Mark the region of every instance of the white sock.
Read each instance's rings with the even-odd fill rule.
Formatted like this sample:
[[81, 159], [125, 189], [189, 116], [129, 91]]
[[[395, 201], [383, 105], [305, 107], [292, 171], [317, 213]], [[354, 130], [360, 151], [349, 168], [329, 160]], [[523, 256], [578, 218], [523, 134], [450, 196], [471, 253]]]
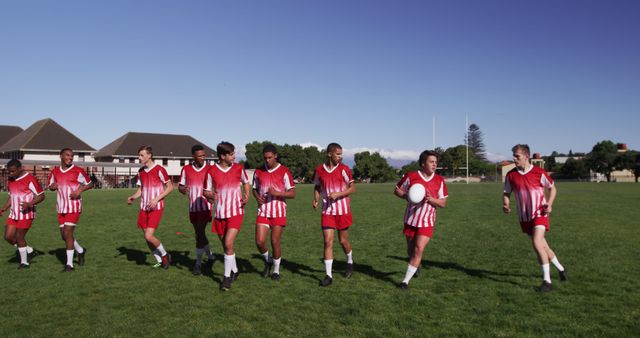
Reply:
[[332, 267], [333, 259], [328, 259], [330, 260], [324, 260], [326, 275], [332, 278]]
[[215, 258], [212, 251], [211, 250], [209, 244], [206, 244], [204, 248], [204, 250], [207, 254], [209, 259], [212, 260], [216, 259]]
[[548, 264], [542, 264], [543, 276], [544, 281], [551, 283], [550, 272], [550, 265]]
[[204, 253], [205, 249], [203, 248], [197, 248], [196, 246], [196, 265], [201, 265], [202, 261], [202, 257]]
[[232, 264], [233, 264], [232, 267], [232, 271], [235, 273], [239, 272], [238, 271], [236, 260], [236, 257], [234, 253], [232, 256], [233, 257]]
[[165, 256], [167, 253], [162, 244], [160, 244], [157, 248], [157, 249], [161, 255], [161, 256]]
[[21, 264], [29, 265], [27, 258], [27, 247], [18, 247], [18, 249], [21, 261]]
[[157, 249], [152, 251], [153, 255], [155, 258], [157, 262], [158, 263], [162, 263], [162, 258], [159, 251]]
[[409, 284], [409, 282], [415, 273], [417, 271], [418, 267], [415, 267], [409, 264], [404, 278], [402, 282], [408, 284]]
[[557, 258], [557, 256], [555, 256], [551, 261], [552, 264], [560, 271], [564, 271], [564, 268], [560, 263]]
[[347, 258], [347, 264], [353, 264], [353, 255], [351, 250], [350, 252], [346, 254]]
[[234, 264], [235, 258], [235, 254], [233, 255], [226, 255], [225, 253], [224, 258], [224, 275], [225, 277], [229, 277], [231, 276], [231, 272]]
[[269, 255], [269, 251], [267, 250], [266, 252], [262, 253], [261, 254], [266, 263], [271, 263], [271, 257]]
[[73, 262], [74, 250], [66, 250], [67, 261], [66, 265], [73, 267]]
[[275, 273], [279, 274], [280, 272], [279, 267], [280, 269], [281, 258], [277, 258], [279, 259], [273, 259], [273, 263], [274, 267], [273, 273]]
[[31, 247], [27, 245], [26, 247], [27, 249], [27, 253], [29, 254], [33, 253], [34, 249]]
[[79, 253], [80, 254], [82, 254], [84, 252], [84, 248], [75, 240], [74, 241], [74, 245], [75, 251]]

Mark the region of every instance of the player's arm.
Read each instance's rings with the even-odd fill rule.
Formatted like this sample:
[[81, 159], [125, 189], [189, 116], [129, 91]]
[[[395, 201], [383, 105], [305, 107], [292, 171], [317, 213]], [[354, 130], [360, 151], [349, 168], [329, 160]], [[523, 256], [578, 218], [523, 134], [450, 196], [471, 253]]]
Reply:
[[427, 196], [425, 197], [425, 201], [435, 207], [441, 208], [445, 208], [446, 206], [446, 202], [447, 198], [437, 198], [430, 196], [427, 192]]
[[396, 186], [394, 191], [394, 195], [402, 199], [404, 199], [406, 200], [408, 194], [407, 193], [405, 190], [398, 186]]
[[509, 214], [511, 212], [510, 205], [510, 197], [511, 193], [505, 193], [507, 192], [503, 193], [503, 211], [505, 214]]
[[127, 203], [130, 204], [135, 200], [139, 198], [141, 195], [141, 187], [138, 187], [136, 191], [133, 195], [129, 196], [127, 200]]
[[20, 206], [22, 210], [27, 210], [40, 203], [45, 200], [45, 196], [44, 192], [39, 194], [34, 194], [34, 197], [32, 201], [26, 202], [22, 202], [21, 201]]
[[556, 197], [557, 193], [557, 189], [555, 185], [555, 184], [549, 187], [549, 192], [548, 205], [546, 211], [548, 213], [550, 213], [552, 211], [552, 207]]
[[243, 191], [242, 194], [242, 201], [241, 199], [242, 205], [244, 205], [248, 202], [251, 191], [251, 184], [247, 183], [243, 183], [242, 186]]
[[0, 216], [3, 216], [6, 211], [10, 208], [11, 204], [11, 199], [9, 196], [6, 201], [4, 205], [0, 211]]
[[329, 199], [336, 200], [340, 198], [346, 197], [354, 193], [355, 191], [355, 184], [352, 180], [348, 185], [347, 189], [343, 191], [339, 192], [334, 192], [329, 195]]
[[321, 196], [320, 187], [319, 185], [315, 185], [314, 188], [314, 193], [313, 208], [316, 209], [317, 209], [319, 202], [319, 200]]
[[291, 199], [295, 198], [296, 194], [295, 188], [291, 188], [288, 190], [283, 192], [279, 191], [276, 191], [272, 186], [269, 190], [269, 194], [275, 197], [281, 197], [287, 199]]
[[252, 189], [252, 194], [256, 200], [256, 203], [257, 201], [258, 205], [261, 205], [265, 203], [264, 199], [262, 198], [257, 190], [258, 189]]
[[83, 192], [92, 188], [93, 188], [93, 182], [89, 181], [89, 183], [82, 185], [76, 190], [71, 193], [70, 194], [70, 198], [73, 199], [79, 199], [81, 195]]

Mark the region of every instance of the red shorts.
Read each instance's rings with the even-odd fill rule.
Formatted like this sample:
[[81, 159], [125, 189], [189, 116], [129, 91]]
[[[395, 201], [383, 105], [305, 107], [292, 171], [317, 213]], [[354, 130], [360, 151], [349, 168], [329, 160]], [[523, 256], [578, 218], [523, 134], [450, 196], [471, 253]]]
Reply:
[[353, 214], [349, 213], [344, 215], [328, 215], [322, 214], [321, 223], [322, 228], [328, 228], [340, 230], [345, 230], [349, 228], [353, 223], [352, 219], [352, 215]]
[[200, 211], [198, 212], [190, 212], [189, 215], [190, 222], [194, 225], [201, 224], [205, 224], [211, 221], [212, 219], [211, 212], [209, 211]]
[[414, 227], [407, 224], [405, 224], [404, 227], [403, 233], [407, 236], [411, 237], [412, 238], [416, 236], [417, 235], [422, 235], [431, 238], [433, 233], [434, 227]]
[[287, 221], [286, 217], [267, 217], [257, 216], [256, 221], [256, 225], [260, 225], [261, 224], [266, 225], [270, 227], [274, 226], [278, 226], [285, 227], [286, 225], [286, 221]]
[[240, 215], [233, 216], [229, 218], [214, 218], [212, 225], [212, 232], [216, 233], [221, 236], [224, 235], [227, 229], [232, 228], [240, 230], [241, 228], [244, 217], [244, 213]]
[[148, 211], [144, 210], [140, 210], [139, 213], [137, 223], [138, 227], [142, 229], [151, 228], [157, 229], [163, 214], [163, 209], [158, 210], [152, 210]]
[[74, 226], [78, 224], [80, 216], [80, 213], [68, 213], [64, 214], [58, 214], [58, 223], [62, 228], [64, 225], [73, 226]]
[[549, 221], [549, 217], [538, 217], [536, 218], [535, 218], [531, 221], [524, 222], [520, 222], [522, 232], [526, 233], [531, 236], [533, 235], [533, 230], [535, 226], [544, 226], [546, 231], [549, 231], [550, 227]]
[[33, 219], [23, 220], [16, 220], [9, 218], [8, 218], [6, 222], [6, 225], [16, 227], [14, 228], [21, 229], [30, 229], [33, 221]]

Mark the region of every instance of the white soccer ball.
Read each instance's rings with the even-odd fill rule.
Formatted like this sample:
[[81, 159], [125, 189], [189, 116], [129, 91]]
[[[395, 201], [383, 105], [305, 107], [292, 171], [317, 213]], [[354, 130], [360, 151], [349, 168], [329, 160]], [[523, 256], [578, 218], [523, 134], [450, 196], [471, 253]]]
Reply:
[[415, 184], [410, 187], [410, 188], [408, 192], [409, 201], [416, 204], [422, 202], [425, 197], [426, 192], [424, 186], [420, 184]]

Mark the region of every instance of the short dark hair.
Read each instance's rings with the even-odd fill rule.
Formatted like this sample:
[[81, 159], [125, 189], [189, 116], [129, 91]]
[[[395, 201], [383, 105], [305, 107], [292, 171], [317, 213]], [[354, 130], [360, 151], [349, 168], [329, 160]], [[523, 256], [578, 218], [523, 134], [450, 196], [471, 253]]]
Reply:
[[327, 147], [327, 153], [330, 153], [338, 149], [342, 149], [342, 146], [340, 144], [336, 143], [330, 143]]
[[234, 152], [235, 151], [235, 147], [232, 143], [225, 141], [221, 141], [217, 146], [217, 152], [218, 156], [222, 156], [230, 154]]
[[523, 151], [528, 157], [532, 156], [530, 154], [530, 149], [528, 145], [526, 144], [516, 144], [516, 145], [512, 147], [512, 152], [514, 153], [519, 150]]
[[145, 146], [141, 146], [138, 150], [138, 153], [144, 150], [148, 153], [153, 157], [153, 151], [151, 146], [149, 145], [143, 145]]
[[439, 155], [437, 152], [430, 150], [425, 150], [420, 154], [418, 162], [419, 166], [421, 166], [425, 164], [429, 156], [433, 156], [436, 157], [436, 160], [439, 160]]
[[66, 147], [68, 148], [65, 148], [61, 149], [59, 154], [61, 155], [66, 151], [71, 151], [73, 154], [73, 149]]
[[6, 165], [7, 169], [9, 167], [21, 168], [22, 166], [21, 162], [19, 160], [15, 159], [11, 159]]
[[266, 144], [263, 148], [263, 154], [269, 152], [274, 153], [272, 154], [277, 154], [277, 149], [275, 145], [271, 144]]
[[193, 155], [198, 151], [204, 150], [204, 147], [202, 145], [198, 144], [197, 144], [193, 146], [192, 146], [191, 150], [191, 154]]

